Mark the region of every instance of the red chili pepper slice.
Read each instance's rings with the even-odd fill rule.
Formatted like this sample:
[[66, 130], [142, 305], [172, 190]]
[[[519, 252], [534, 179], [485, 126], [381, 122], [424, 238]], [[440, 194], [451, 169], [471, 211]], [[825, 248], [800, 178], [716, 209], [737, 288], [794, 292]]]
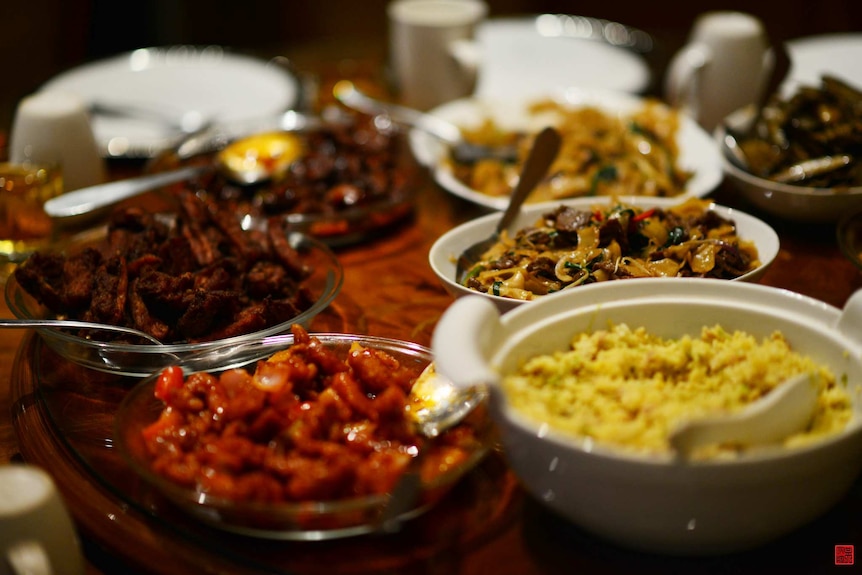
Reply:
[[654, 215], [656, 211], [656, 208], [651, 208], [640, 213], [632, 217], [632, 221], [636, 221], [635, 222], [644, 220]]

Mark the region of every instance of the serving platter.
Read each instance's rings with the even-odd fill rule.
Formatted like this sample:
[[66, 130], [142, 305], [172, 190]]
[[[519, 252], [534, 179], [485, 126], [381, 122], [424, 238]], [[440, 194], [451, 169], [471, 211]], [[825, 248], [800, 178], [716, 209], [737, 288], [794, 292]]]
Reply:
[[299, 99], [300, 88], [298, 79], [285, 69], [261, 59], [229, 51], [219, 46], [178, 46], [143, 48], [82, 65], [55, 76], [40, 88], [41, 92], [58, 91], [75, 93], [91, 106], [99, 105], [113, 110], [126, 109], [130, 115], [99, 113], [93, 114], [93, 130], [104, 157], [149, 158], [176, 143], [184, 134], [171, 124], [186, 113], [195, 112], [206, 123], [229, 122], [275, 114], [293, 107]]
[[11, 379], [12, 401], [16, 407], [13, 419], [23, 457], [30, 463], [42, 466], [63, 479], [58, 485], [81, 531], [102, 541], [111, 553], [143, 572], [168, 575], [224, 572], [282, 574], [331, 572], [334, 556], [354, 573], [421, 572], [425, 565], [453, 562], [467, 550], [481, 546], [483, 542], [511, 524], [522, 495], [498, 454], [490, 456], [460, 481], [449, 494], [425, 514], [404, 524], [402, 531], [390, 534], [378, 533], [329, 541], [290, 541], [262, 539], [229, 533], [195, 520], [135, 474], [118, 453], [112, 436], [116, 409], [133, 382], [127, 378], [87, 370], [56, 355], [36, 334], [29, 334], [21, 345]]
[[[490, 119], [504, 130], [519, 130], [535, 132], [544, 127], [542, 116], [529, 115], [527, 107], [538, 99], [532, 96], [521, 98], [487, 98], [475, 97], [456, 100], [433, 109], [430, 113], [464, 128], [476, 127], [486, 119]], [[713, 191], [723, 179], [721, 154], [712, 137], [687, 115], [680, 118], [680, 127], [676, 139], [679, 150], [678, 165], [694, 174], [687, 185], [685, 196], [703, 197]], [[429, 169], [438, 185], [458, 197], [487, 208], [502, 211], [508, 203], [508, 197], [487, 195], [471, 188], [459, 180], [445, 160], [447, 152], [446, 147], [441, 141], [426, 133], [413, 129], [409, 134], [410, 148], [418, 162]], [[544, 98], [571, 108], [593, 106], [606, 113], [627, 115], [643, 107], [646, 100], [637, 96], [616, 91], [577, 89], [573, 88], [544, 94]]]

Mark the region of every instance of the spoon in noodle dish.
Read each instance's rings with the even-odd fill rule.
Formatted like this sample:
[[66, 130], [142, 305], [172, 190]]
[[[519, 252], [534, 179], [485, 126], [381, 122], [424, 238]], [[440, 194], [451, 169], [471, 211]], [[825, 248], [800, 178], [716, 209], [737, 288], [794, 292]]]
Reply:
[[561, 136], [555, 128], [546, 127], [535, 138], [516, 185], [510, 197], [509, 204], [500, 219], [493, 234], [487, 238], [476, 243], [464, 250], [458, 257], [456, 267], [456, 281], [463, 284], [466, 277], [481, 260], [484, 253], [499, 241], [501, 233], [508, 229], [519, 213], [524, 202], [537, 185], [546, 177], [548, 170], [558, 154], [561, 144]]

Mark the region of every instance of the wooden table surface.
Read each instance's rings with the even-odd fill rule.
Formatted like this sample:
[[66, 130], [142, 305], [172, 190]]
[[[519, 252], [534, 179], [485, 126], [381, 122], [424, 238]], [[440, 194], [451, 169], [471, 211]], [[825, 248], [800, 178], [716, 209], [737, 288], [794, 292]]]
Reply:
[[[857, 484], [847, 498], [826, 516], [775, 543], [751, 552], [716, 558], [664, 558], [622, 550], [594, 538], [552, 516], [522, 494], [512, 478], [502, 472], [506, 508], [494, 517], [494, 525], [469, 548], [431, 550], [405, 567], [376, 568], [376, 572], [492, 574], [597, 573], [752, 573], [775, 569], [797, 573], [821, 573], [832, 569], [834, 545], [862, 543], [862, 484]], [[438, 188], [424, 171], [419, 178], [415, 216], [383, 237], [337, 251], [346, 273], [343, 288], [336, 301], [337, 318], [345, 330], [410, 340], [428, 345], [436, 322], [451, 300], [429, 268], [426, 254], [435, 239], [450, 228], [484, 212]], [[778, 221], [748, 206], [724, 185], [712, 195], [718, 202], [748, 211], [774, 225], [781, 238], [781, 251], [761, 283], [789, 289], [841, 308], [853, 291], [862, 286], [862, 273], [841, 254], [836, 242], [834, 225], [806, 225]], [[63, 473], [87, 474], [66, 461], [53, 464], [48, 454], [27, 458], [50, 469], [69, 502], [82, 530], [90, 574], [153, 572], [195, 573], [203, 568], [185, 566], [171, 547], [164, 547], [163, 556], [129, 559], [130, 554], [117, 539], [123, 535], [119, 517], [134, 512], [119, 505], [109, 513], [83, 509], [88, 497], [108, 497], [95, 482], [91, 490], [75, 482], [75, 493]], [[34, 346], [33, 334], [7, 329], [0, 336], [0, 462], [19, 461], [33, 448], [21, 449], [30, 439], [15, 434], [29, 432], [20, 425], [22, 409], [32, 414], [34, 397], [28, 395], [12, 405], [13, 365], [22, 346]], [[307, 68], [318, 65], [326, 86], [326, 76], [356, 76], [379, 81], [377, 64], [353, 60], [314, 59], [310, 56], [298, 63]], [[143, 519], [133, 522], [143, 549], [160, 538], [159, 527]], [[331, 571], [362, 571], [349, 556], [329, 556]], [[351, 550], [388, 544], [386, 538], [374, 537], [351, 542]], [[404, 554], [411, 554], [411, 539], [397, 536], [388, 543], [404, 546]], [[216, 561], [206, 565], [210, 572], [234, 572]], [[12, 317], [4, 302], [0, 314]], [[125, 165], [114, 173], [126, 173], [131, 169]], [[164, 566], [176, 562], [175, 569]], [[307, 572], [327, 572], [323, 568]]]

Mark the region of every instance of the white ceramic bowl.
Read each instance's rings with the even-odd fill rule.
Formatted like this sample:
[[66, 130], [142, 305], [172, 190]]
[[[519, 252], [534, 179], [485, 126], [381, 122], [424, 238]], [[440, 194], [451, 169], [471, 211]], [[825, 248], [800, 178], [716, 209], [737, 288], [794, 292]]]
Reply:
[[[754, 175], [736, 165], [722, 152], [722, 168], [727, 179], [743, 197], [753, 205], [767, 213], [786, 220], [804, 223], [833, 223], [849, 213], [862, 210], [862, 185], [841, 190], [784, 184]], [[752, 119], [752, 110], [747, 108], [732, 113], [725, 121], [731, 128], [744, 126]], [[714, 136], [719, 146], [723, 147], [725, 131], [721, 123], [715, 130]]]
[[[435, 331], [432, 345], [437, 369], [461, 386], [488, 385], [492, 418], [498, 426], [504, 451], [512, 468], [530, 494], [553, 511], [593, 533], [624, 546], [659, 553], [688, 555], [724, 553], [751, 548], [782, 536], [821, 515], [840, 500], [856, 478], [862, 464], [862, 291], [851, 298], [843, 312], [818, 300], [781, 289], [748, 283], [681, 278], [595, 284], [500, 315], [490, 301], [476, 296], [456, 300], [444, 314]], [[607, 447], [584, 438], [559, 433], [525, 419], [509, 406], [499, 381], [526, 358], [567, 348], [574, 334], [606, 325], [608, 321], [642, 327], [662, 337], [698, 336], [703, 326], [718, 324], [729, 330], [739, 329], [761, 338], [779, 329], [793, 348], [831, 367], [839, 382], [844, 377], [853, 402], [854, 415], [844, 431], [803, 447], [754, 451], [737, 457], [683, 463], [670, 454], [644, 455]]]
[[[447, 291], [455, 297], [470, 295], [480, 295], [493, 301], [502, 313], [528, 302], [489, 294], [480, 294], [456, 282], [456, 257], [474, 243], [490, 236], [502, 214], [493, 213], [467, 222], [450, 230], [435, 241], [429, 252], [429, 264]], [[753, 282], [758, 281], [777, 256], [780, 244], [776, 232], [767, 224], [757, 218], [735, 209], [713, 204], [709, 207], [724, 217], [736, 221], [738, 236], [753, 241], [757, 247], [761, 266], [734, 280]], [[526, 205], [510, 229], [515, 230], [533, 223], [542, 213], [551, 211], [560, 205], [565, 205], [583, 209], [605, 202], [611, 202], [610, 198], [589, 197]], [[624, 203], [645, 208], [656, 207], [667, 208], [680, 204], [683, 200], [679, 198], [624, 197], [618, 199]], [[558, 293], [539, 298], [557, 297]]]
[[[529, 105], [542, 98], [524, 96], [520, 98], [465, 98], [446, 103], [432, 110], [431, 114], [462, 127], [476, 127], [488, 117], [504, 129], [536, 133], [546, 126], [547, 116], [529, 114]], [[720, 155], [710, 135], [688, 116], [682, 116], [676, 139], [679, 150], [678, 165], [694, 174], [687, 184], [686, 195], [702, 197], [714, 190], [723, 180]], [[494, 209], [505, 209], [509, 196], [491, 196], [469, 187], [459, 180], [445, 161], [448, 149], [440, 140], [426, 133], [415, 129], [410, 132], [409, 139], [411, 151], [419, 163], [429, 167], [436, 182], [449, 192], [470, 202]], [[608, 114], [629, 115], [641, 109], [645, 103], [644, 99], [630, 94], [606, 90], [569, 88], [548, 94], [546, 98], [573, 108], [588, 106], [595, 107]]]

